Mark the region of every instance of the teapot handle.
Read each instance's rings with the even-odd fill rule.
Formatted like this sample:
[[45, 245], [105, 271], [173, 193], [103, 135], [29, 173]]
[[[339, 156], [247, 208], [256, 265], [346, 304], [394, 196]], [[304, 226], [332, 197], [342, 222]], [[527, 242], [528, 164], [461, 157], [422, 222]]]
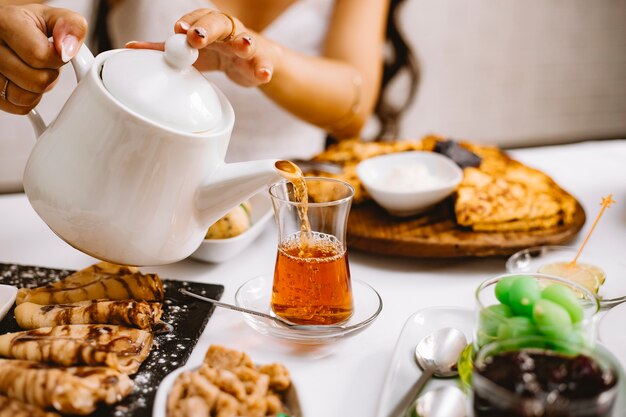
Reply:
[[[88, 47], [83, 43], [77, 54], [75, 56], [71, 61], [73, 67], [76, 75], [77, 83], [81, 81], [93, 65], [94, 57]], [[46, 124], [40, 114], [36, 109], [32, 109], [27, 116], [38, 138], [44, 133], [48, 126]]]

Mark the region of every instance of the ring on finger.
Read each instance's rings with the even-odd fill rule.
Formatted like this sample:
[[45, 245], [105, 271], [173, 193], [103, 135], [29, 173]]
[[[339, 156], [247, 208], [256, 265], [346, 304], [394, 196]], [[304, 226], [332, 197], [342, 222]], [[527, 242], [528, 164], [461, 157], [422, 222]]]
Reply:
[[8, 101], [7, 96], [7, 91], [10, 79], [6, 78], [2, 89], [0, 92], [0, 98], [3, 100]]
[[227, 42], [232, 40], [235, 36], [236, 30], [236, 24], [234, 18], [230, 15], [226, 13], [222, 12], [220, 13], [227, 18], [230, 21], [231, 25], [231, 31], [228, 36], [221, 41], [226, 42]]

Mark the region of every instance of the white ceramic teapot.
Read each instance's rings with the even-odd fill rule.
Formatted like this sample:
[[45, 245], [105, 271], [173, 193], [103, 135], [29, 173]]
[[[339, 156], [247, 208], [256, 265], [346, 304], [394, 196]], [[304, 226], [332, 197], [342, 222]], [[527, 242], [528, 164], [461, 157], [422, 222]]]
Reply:
[[53, 231], [70, 245], [97, 258], [125, 265], [155, 265], [175, 262], [188, 256], [199, 246], [209, 226], [232, 208], [275, 179], [274, 160], [267, 160], [225, 164], [224, 160], [234, 122], [234, 112], [226, 97], [212, 86], [192, 65], [199, 53], [189, 46], [184, 35], [175, 35], [167, 40], [165, 52], [149, 50], [112, 50], [94, 57], [84, 45], [72, 61], [79, 83], [56, 119], [47, 127], [35, 111], [29, 115], [39, 138], [30, 156], [24, 175], [24, 189], [34, 209]]

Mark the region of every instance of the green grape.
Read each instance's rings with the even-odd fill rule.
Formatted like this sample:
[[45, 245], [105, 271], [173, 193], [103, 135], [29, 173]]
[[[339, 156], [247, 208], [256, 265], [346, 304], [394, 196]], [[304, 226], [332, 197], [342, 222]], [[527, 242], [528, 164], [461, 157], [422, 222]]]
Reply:
[[571, 318], [573, 323], [580, 322], [584, 316], [584, 312], [579, 299], [571, 289], [561, 284], [551, 284], [542, 291], [541, 298], [555, 302], [567, 310]]
[[576, 355], [589, 346], [583, 332], [579, 329], [573, 329], [570, 333], [564, 336], [563, 342], [557, 344], [554, 349], [568, 355]]
[[511, 310], [507, 305], [501, 304], [495, 304], [483, 309], [480, 314], [480, 330], [486, 335], [492, 337], [496, 337], [500, 324], [504, 323], [509, 316], [510, 318], [513, 314]]
[[509, 295], [510, 289], [514, 281], [520, 277], [518, 276], [509, 276], [511, 277], [506, 277], [502, 279], [496, 284], [495, 289], [495, 293], [496, 297], [500, 302], [504, 304], [509, 305], [510, 300], [509, 299]]
[[572, 320], [567, 310], [560, 305], [552, 301], [544, 299], [540, 299], [536, 301], [533, 310], [533, 318], [537, 327], [541, 333], [548, 337], [561, 340], [566, 339], [568, 335], [572, 330]]
[[521, 316], [532, 317], [534, 303], [540, 298], [541, 292], [540, 288], [536, 280], [529, 276], [519, 276], [512, 284], [509, 293], [509, 305], [516, 316]]
[[508, 339], [537, 334], [537, 328], [530, 318], [523, 316], [510, 317], [498, 327], [498, 339]]
[[498, 339], [496, 335], [489, 335], [484, 332], [479, 330], [477, 333], [476, 341], [477, 340], [478, 347], [481, 347], [491, 343]]

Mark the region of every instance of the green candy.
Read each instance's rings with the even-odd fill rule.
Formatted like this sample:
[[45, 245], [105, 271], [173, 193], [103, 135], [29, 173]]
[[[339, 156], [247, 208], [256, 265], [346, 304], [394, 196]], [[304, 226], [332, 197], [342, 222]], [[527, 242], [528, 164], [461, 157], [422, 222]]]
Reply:
[[532, 317], [533, 313], [533, 307], [536, 301], [540, 298], [541, 292], [540, 288], [536, 280], [529, 276], [518, 276], [512, 283], [509, 290], [509, 305], [516, 316], [521, 316]]
[[506, 322], [501, 324], [498, 329], [498, 339], [507, 339], [516, 338], [524, 336], [528, 336], [537, 334], [537, 328], [530, 318], [522, 316], [507, 318]]
[[483, 309], [480, 314], [480, 328], [485, 335], [492, 337], [497, 337], [499, 326], [507, 320], [507, 318], [514, 316], [511, 310], [507, 305], [501, 304], [495, 304], [497, 305], [492, 305]]
[[555, 302], [564, 308], [569, 314], [573, 323], [581, 322], [584, 317], [584, 312], [579, 299], [571, 289], [561, 284], [551, 284], [542, 291], [541, 298]]
[[510, 289], [514, 281], [516, 281], [520, 276], [510, 276], [501, 279], [495, 286], [495, 295], [498, 300], [503, 304], [509, 305], [510, 300], [509, 297]]
[[534, 305], [533, 312], [533, 318], [537, 327], [541, 333], [550, 338], [563, 340], [567, 338], [572, 330], [572, 320], [567, 310], [560, 305], [552, 301], [545, 299], [538, 299]]

